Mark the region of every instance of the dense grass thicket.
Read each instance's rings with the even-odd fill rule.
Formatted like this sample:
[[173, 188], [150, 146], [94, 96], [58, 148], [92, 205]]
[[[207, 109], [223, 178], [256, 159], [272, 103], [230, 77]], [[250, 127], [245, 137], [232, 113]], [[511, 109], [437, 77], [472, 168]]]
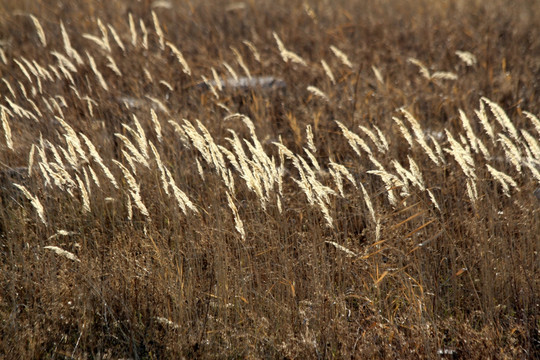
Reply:
[[2, 0], [0, 10], [0, 357], [8, 359], [88, 359], [243, 358], [288, 359], [394, 358], [526, 359], [540, 356], [540, 94], [540, 1], [258, 0], [234, 1], [26, 1]]

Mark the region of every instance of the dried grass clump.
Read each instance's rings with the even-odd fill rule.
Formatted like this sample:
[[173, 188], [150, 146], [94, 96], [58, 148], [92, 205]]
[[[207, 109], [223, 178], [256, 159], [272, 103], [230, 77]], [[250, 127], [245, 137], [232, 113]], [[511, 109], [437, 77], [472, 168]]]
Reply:
[[223, 4], [217, 1], [199, 2], [75, 2], [54, 7], [5, 0], [0, 8], [0, 132], [0, 319], [0, 358], [404, 358], [532, 358], [538, 353], [538, 296], [540, 292], [538, 258], [540, 163], [540, 109], [536, 53], [540, 53], [539, 5], [519, 0], [511, 7], [499, 0], [491, 2], [362, 1], [340, 2], [324, 7], [298, 0]]

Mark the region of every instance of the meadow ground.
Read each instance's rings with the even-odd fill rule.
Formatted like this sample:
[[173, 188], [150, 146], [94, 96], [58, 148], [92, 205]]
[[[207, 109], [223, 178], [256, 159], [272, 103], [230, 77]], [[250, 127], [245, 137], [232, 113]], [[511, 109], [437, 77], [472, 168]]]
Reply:
[[519, 359], [540, 357], [540, 201], [533, 192], [540, 186], [540, 1], [505, 1], [291, 0], [201, 1], [0, 1], [0, 10], [0, 357], [8, 359], [91, 359], [240, 358], [293, 359], [389, 358]]

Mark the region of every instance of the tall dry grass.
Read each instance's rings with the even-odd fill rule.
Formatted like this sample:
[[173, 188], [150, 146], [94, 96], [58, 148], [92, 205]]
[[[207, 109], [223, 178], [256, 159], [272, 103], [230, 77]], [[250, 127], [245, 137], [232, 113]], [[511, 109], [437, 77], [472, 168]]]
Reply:
[[[533, 193], [540, 185], [540, 104], [536, 79], [540, 78], [539, 5], [534, 2], [429, 1], [283, 1], [271, 2], [73, 2], [65, 3], [4, 1], [0, 6], [0, 108], [2, 124], [0, 147], [0, 320], [0, 355], [13, 358], [534, 358], [540, 353], [539, 314], [539, 264], [540, 204]], [[272, 85], [244, 85], [263, 76]]]

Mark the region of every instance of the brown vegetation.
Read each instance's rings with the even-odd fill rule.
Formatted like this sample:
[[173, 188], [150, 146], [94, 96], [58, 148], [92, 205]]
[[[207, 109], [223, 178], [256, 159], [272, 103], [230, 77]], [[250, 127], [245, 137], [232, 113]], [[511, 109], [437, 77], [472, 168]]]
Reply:
[[536, 358], [540, 352], [539, 262], [540, 204], [534, 194], [540, 183], [540, 26], [540, 3], [533, 1], [375, 1], [103, 1], [4, 1], [0, 3], [0, 201], [0, 358], [98, 359], [229, 358]]

